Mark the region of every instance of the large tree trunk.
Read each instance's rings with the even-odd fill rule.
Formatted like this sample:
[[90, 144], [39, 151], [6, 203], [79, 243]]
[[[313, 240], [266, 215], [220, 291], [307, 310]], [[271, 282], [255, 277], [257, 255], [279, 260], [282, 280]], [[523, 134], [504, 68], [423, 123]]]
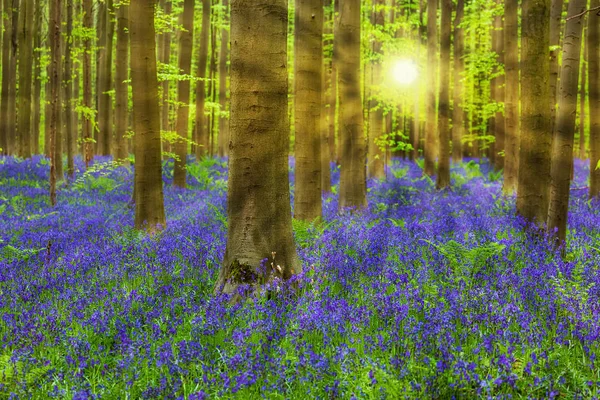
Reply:
[[[504, 169], [505, 153], [505, 128], [504, 113], [499, 109], [494, 116], [494, 133], [495, 139], [493, 159], [494, 159], [494, 169], [497, 171]], [[493, 50], [498, 54], [498, 61], [500, 65], [499, 69], [502, 70], [504, 65], [505, 59], [503, 45], [504, 40], [503, 38], [504, 32], [502, 28], [502, 15], [497, 15], [494, 20]], [[500, 75], [495, 78], [491, 84], [494, 91], [494, 96], [493, 100], [502, 105], [505, 100], [505, 80], [504, 75]]]
[[367, 206], [366, 189], [366, 145], [363, 130], [363, 111], [361, 98], [360, 77], [361, 54], [360, 43], [361, 22], [360, 13], [360, 7], [356, 6], [352, 0], [340, 0], [339, 43], [340, 54], [338, 71], [339, 75], [340, 105], [340, 125], [341, 147], [340, 162], [341, 163], [339, 209], [350, 207], [362, 208]]
[[156, 54], [156, 43], [154, 23], [154, 0], [131, 0], [130, 7], [131, 75], [133, 99], [133, 106], [135, 167], [134, 190], [135, 214], [135, 229], [144, 229], [152, 233], [165, 227], [166, 223], [164, 208], [162, 176], [160, 122]]
[[522, 0], [522, 51], [521, 74], [522, 94], [521, 98], [522, 110], [522, 124], [517, 196], [517, 212], [529, 221], [541, 225], [545, 222], [548, 214], [552, 134], [549, 130], [550, 126], [550, 110], [548, 106], [549, 90], [548, 80], [549, 72], [549, 59], [548, 55], [549, 41], [549, 24], [550, 0]]
[[[586, 72], [587, 56], [587, 52], [588, 46], [579, 46], [583, 47], [582, 52], [583, 61], [581, 63], [581, 69], [580, 73], [581, 79], [581, 83], [579, 97], [579, 103], [580, 108], [579, 119], [579, 158], [583, 160], [586, 158], [586, 138], [585, 134], [586, 122], [586, 110], [585, 110], [587, 90], [587, 76]], [[582, 32], [581, 36], [582, 38], [586, 35]]]
[[[590, 135], [590, 189], [589, 194], [590, 198], [597, 197], [600, 193], [600, 153], [600, 50], [598, 46], [600, 42], [600, 17], [592, 14], [588, 16], [588, 22], [586, 43], [588, 48], [588, 73], [589, 95]], [[600, 0], [591, 0], [590, 8], [595, 8], [600, 7]]]
[[322, 209], [321, 200], [321, 119], [323, 44], [322, 46], [323, 23], [323, 0], [296, 0], [295, 7], [295, 77], [294, 81], [295, 107], [295, 196], [294, 200], [295, 204], [294, 212], [295, 218], [310, 221], [320, 217]]
[[369, 71], [368, 75], [370, 79], [368, 83], [370, 95], [369, 105], [368, 144], [367, 173], [369, 178], [381, 179], [385, 177], [385, 151], [380, 147], [379, 142], [383, 133], [383, 109], [379, 105], [377, 98], [379, 94], [378, 89], [382, 79], [381, 64], [382, 43], [377, 37], [378, 31], [381, 31], [384, 24], [385, 16], [383, 6], [383, 0], [375, 0], [373, 4], [373, 9], [371, 12], [371, 23], [373, 26], [374, 36], [371, 42], [371, 49], [373, 56], [367, 67]]
[[549, 100], [549, 104], [551, 112], [551, 131], [553, 131], [556, 115], [556, 106], [558, 85], [559, 69], [558, 57], [560, 48], [561, 26], [563, 6], [564, 0], [552, 0], [550, 14], [550, 26], [549, 30], [550, 50], [550, 70], [549, 83], [550, 87]]
[[438, 0], [428, 0], [427, 13], [427, 78], [426, 121], [425, 154], [424, 173], [430, 176], [435, 175], [436, 143], [435, 137], [437, 121], [436, 114], [436, 78], [438, 62], [437, 61], [437, 43], [438, 39], [437, 24], [437, 16]]
[[[302, 267], [296, 253], [292, 231], [288, 172], [289, 126], [287, 103], [288, 88], [287, 63], [287, 0], [258, 0], [251, 3], [241, 0], [232, 0], [231, 8], [231, 127], [227, 213], [228, 217], [228, 229], [226, 250], [222, 268], [214, 292], [234, 293], [240, 284], [257, 284], [268, 279], [268, 272], [273, 264], [276, 274], [286, 279], [302, 271]], [[267, 269], [261, 268], [266, 258]]]
[[[224, 113], [227, 113], [227, 78], [228, 72], [227, 67], [229, 36], [229, 30], [224, 26], [221, 30], [221, 38], [219, 58], [219, 99], [220, 109], [218, 139], [218, 156], [223, 157], [228, 155], [229, 127], [229, 120]], [[227, 25], [229, 8], [228, 10], [229, 0], [222, 0], [222, 5], [225, 13], [223, 17], [222, 23]]]
[[14, 127], [11, 127], [9, 121], [9, 104], [15, 100], [10, 96], [11, 92], [10, 86], [15, 84], [16, 72], [13, 67], [15, 65], [13, 59], [16, 56], [13, 51], [12, 41], [13, 21], [12, 15], [13, 5], [17, 0], [3, 0], [4, 9], [3, 20], [3, 27], [4, 31], [2, 45], [2, 87], [0, 109], [0, 146], [2, 154], [11, 154], [12, 148], [9, 148], [10, 138], [14, 133]]
[[129, 153], [127, 140], [124, 136], [127, 134], [128, 122], [128, 85], [129, 59], [129, 20], [128, 5], [124, 4], [120, 4], [117, 14], [116, 73], [115, 74], [115, 128], [116, 150], [116, 158], [122, 160], [127, 158]]
[[439, 114], [439, 123], [438, 127], [439, 137], [439, 158], [436, 185], [437, 189], [443, 189], [450, 185], [450, 161], [449, 163], [450, 150], [449, 145], [450, 141], [449, 122], [450, 117], [449, 100], [450, 72], [451, 21], [452, 7], [452, 0], [441, 0], [442, 13], [441, 20], [440, 69]]
[[208, 144], [209, 146], [208, 130], [206, 125], [205, 108], [206, 87], [205, 82], [207, 64], [210, 26], [211, 0], [202, 0], [202, 22], [200, 40], [197, 75], [200, 79], [196, 84], [196, 106], [194, 143], [196, 143], [195, 150], [196, 157], [199, 158], [208, 154]]
[[[213, 23], [211, 33], [211, 56], [209, 80], [210, 82], [209, 91], [210, 101], [215, 104], [216, 101], [216, 85], [217, 63], [216, 64], [217, 56], [217, 30], [216, 23]], [[215, 107], [212, 107], [211, 110], [209, 128], [210, 134], [209, 153], [210, 157], [214, 156], [216, 147], [214, 138], [215, 130], [215, 122], [216, 116], [215, 111]]]
[[40, 132], [41, 110], [41, 91], [42, 87], [41, 82], [41, 61], [42, 31], [41, 33], [43, 8], [40, 0], [36, 0], [35, 5], [35, 12], [33, 34], [34, 34], [33, 53], [33, 99], [32, 124], [31, 128], [33, 137], [32, 142], [32, 154], [40, 154]]
[[[174, 167], [174, 185], [183, 188], [186, 186], [186, 163], [188, 143], [189, 110], [190, 96], [190, 81], [186, 79], [178, 81], [178, 99], [176, 129], [178, 136], [178, 140], [175, 146], [175, 152], [177, 156]], [[194, 0], [185, 0], [183, 12], [180, 16], [180, 23], [184, 29], [179, 34], [179, 54], [178, 67], [181, 74], [189, 75], [191, 71], [191, 63], [193, 43]]]
[[112, 53], [114, 30], [114, 24], [112, 16], [114, 13], [113, 0], [106, 0], [106, 6], [102, 8], [106, 14], [103, 18], [104, 25], [104, 33], [105, 37], [103, 42], [104, 48], [99, 67], [100, 68], [98, 81], [99, 89], [98, 111], [99, 145], [99, 154], [107, 156], [113, 154], [112, 146], [113, 142], [112, 109], [112, 99], [110, 93], [113, 87], [112, 82]]
[[464, 28], [460, 27], [464, 14], [464, 0], [458, 0], [457, 3], [454, 24], [454, 73], [453, 77], [454, 83], [453, 99], [452, 122], [452, 162], [457, 163], [462, 161], [462, 138], [464, 134], [464, 110], [463, 106], [464, 88], [463, 77], [465, 69], [464, 52]]
[[64, 100], [65, 108], [64, 112], [65, 120], [65, 130], [67, 150], [67, 173], [70, 178], [74, 178], [74, 172], [75, 134], [73, 114], [72, 95], [73, 91], [72, 68], [72, 55], [71, 53], [73, 42], [72, 32], [73, 28], [73, 0], [66, 0], [67, 24], [67, 29], [65, 41], [65, 62], [63, 83], [64, 85]]
[[18, 124], [17, 129], [19, 140], [19, 156], [26, 158], [30, 158], [32, 154], [31, 121], [32, 77], [33, 37], [34, 5], [34, 0], [22, 0], [20, 6], [20, 18], [18, 36], [19, 46], [19, 81], [18, 104]]
[[[93, 148], [92, 141], [94, 136], [93, 131], [92, 96], [92, 66], [91, 62], [92, 42], [90, 38], [86, 36], [84, 40], [83, 67], [83, 107], [87, 110], [83, 114], [83, 125], [84, 157], [86, 169], [89, 167], [93, 154]], [[92, 0], [83, 0], [83, 28], [89, 30], [93, 29], [92, 6]]]
[[62, 108], [60, 95], [62, 63], [61, 56], [61, 18], [62, 0], [51, 0], [49, 14], [49, 34], [50, 56], [49, 74], [50, 90], [50, 121], [49, 125], [50, 147], [51, 160], [50, 175], [50, 201], [53, 207], [56, 203], [56, 181], [62, 179], [62, 155], [59, 149], [61, 125], [60, 121]]
[[[560, 87], [558, 97], [559, 102], [554, 132], [554, 137], [552, 149], [551, 184], [549, 211], [547, 222], [548, 231], [556, 240], [556, 245], [564, 243], [566, 236], [570, 183], [573, 164], [573, 150], [579, 76], [579, 69], [583, 18], [574, 18], [567, 21], [565, 28], [561, 71], [560, 76]], [[568, 15], [573, 16], [581, 13], [586, 8], [587, 0], [569, 0], [568, 7]]]
[[519, 108], [519, 62], [518, 39], [518, 0], [505, 0], [504, 44], [505, 56], [505, 81], [506, 85], [505, 100], [505, 158], [503, 192], [508, 195], [515, 193], [517, 186], [517, 182], [519, 163], [520, 131]]

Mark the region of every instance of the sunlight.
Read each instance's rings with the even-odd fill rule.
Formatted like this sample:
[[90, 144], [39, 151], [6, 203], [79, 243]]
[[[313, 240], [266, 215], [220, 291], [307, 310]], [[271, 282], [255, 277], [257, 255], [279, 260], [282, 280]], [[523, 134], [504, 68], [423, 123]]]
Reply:
[[393, 65], [391, 70], [393, 77], [399, 84], [406, 85], [410, 85], [417, 79], [418, 75], [417, 65], [411, 60], [397, 60]]

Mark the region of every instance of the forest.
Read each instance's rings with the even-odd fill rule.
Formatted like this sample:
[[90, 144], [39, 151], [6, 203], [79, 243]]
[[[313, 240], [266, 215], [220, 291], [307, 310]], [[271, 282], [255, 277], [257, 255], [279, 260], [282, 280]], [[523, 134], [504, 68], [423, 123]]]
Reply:
[[0, 399], [476, 399], [600, 399], [600, 239], [600, 0], [0, 0], [1, 32], [0, 85]]

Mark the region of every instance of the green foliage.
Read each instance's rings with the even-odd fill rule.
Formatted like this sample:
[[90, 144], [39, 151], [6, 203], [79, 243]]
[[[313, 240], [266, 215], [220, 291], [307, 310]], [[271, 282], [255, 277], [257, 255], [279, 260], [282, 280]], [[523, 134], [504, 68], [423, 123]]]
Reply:
[[97, 191], [101, 194], [105, 194], [114, 190], [123, 185], [109, 176], [116, 168], [122, 165], [122, 163], [118, 161], [111, 161], [103, 163], [97, 163], [88, 168], [85, 172], [74, 181], [72, 185], [72, 189], [78, 191]]
[[296, 243], [299, 247], [306, 248], [314, 244], [315, 241], [322, 235], [324, 231], [332, 225], [332, 223], [325, 223], [319, 220], [310, 222], [293, 218], [292, 222], [293, 230]]
[[[0, 249], [0, 259], [7, 262], [11, 262], [15, 260], [26, 261], [33, 256], [47, 249], [44, 248], [34, 249], [20, 249], [8, 244]], [[0, 246], [5, 242], [0, 238]]]

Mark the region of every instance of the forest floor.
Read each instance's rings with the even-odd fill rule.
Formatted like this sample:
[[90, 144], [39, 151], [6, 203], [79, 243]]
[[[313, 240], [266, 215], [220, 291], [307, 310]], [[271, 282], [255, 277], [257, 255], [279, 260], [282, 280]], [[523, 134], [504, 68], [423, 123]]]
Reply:
[[133, 174], [130, 167], [112, 165], [107, 159], [97, 159], [93, 171], [83, 174], [79, 159], [76, 180], [59, 189], [58, 206], [50, 208], [48, 198], [49, 161], [39, 157], [24, 161], [0, 157], [0, 398], [120, 399], [297, 398], [343, 399], [415, 398], [594, 398], [600, 395], [600, 366], [595, 362], [600, 350], [600, 203], [588, 201], [586, 186], [589, 167], [578, 160], [573, 186], [566, 257], [563, 261], [543, 238], [523, 234], [524, 222], [515, 216], [515, 198], [501, 196], [501, 175], [471, 161], [452, 168], [452, 190], [438, 192], [417, 164], [396, 160], [386, 182], [369, 182], [368, 211], [338, 216], [336, 194], [339, 169], [333, 169], [333, 193], [324, 195], [324, 221], [316, 225], [294, 222], [297, 245], [305, 267], [298, 290], [284, 289], [272, 299], [257, 296], [232, 306], [212, 294], [226, 240], [226, 163], [210, 160], [191, 164], [188, 189], [172, 188], [172, 164], [164, 169], [167, 229], [153, 238], [134, 232], [131, 199]]

